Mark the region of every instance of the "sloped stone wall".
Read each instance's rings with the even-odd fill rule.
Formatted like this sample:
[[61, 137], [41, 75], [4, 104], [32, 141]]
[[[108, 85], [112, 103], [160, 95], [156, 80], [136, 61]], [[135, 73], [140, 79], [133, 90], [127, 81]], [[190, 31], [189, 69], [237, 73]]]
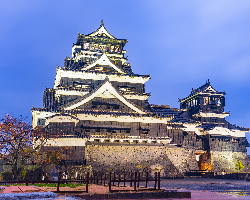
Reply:
[[178, 168], [181, 173], [183, 173], [190, 170], [199, 170], [198, 165], [195, 154], [195, 150], [192, 148], [167, 148], [166, 146], [166, 153], [171, 162], [173, 163], [176, 168]]
[[[238, 152], [222, 151], [211, 151], [211, 163], [213, 167], [213, 171], [218, 172], [222, 172], [223, 170], [226, 172], [248, 172], [250, 168], [250, 163], [249, 158], [246, 153], [242, 152]], [[236, 169], [236, 164], [240, 161], [241, 161], [244, 167], [243, 169], [239, 170]]]
[[92, 166], [93, 171], [96, 171], [106, 173], [110, 171], [125, 171], [131, 172], [137, 171], [144, 172], [148, 171], [152, 177], [155, 172], [160, 172], [162, 177], [182, 177], [184, 172], [188, 170], [194, 170], [198, 169], [198, 164], [195, 158], [194, 150], [190, 149], [178, 148], [170, 148], [163, 146], [125, 146], [91, 145], [87, 145], [85, 149], [85, 153], [87, 164]]

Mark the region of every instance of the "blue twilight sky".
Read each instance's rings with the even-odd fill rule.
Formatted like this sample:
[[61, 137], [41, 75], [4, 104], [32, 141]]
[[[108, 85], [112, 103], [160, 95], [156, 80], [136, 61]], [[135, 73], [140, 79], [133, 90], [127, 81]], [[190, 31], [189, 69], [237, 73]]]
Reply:
[[[120, 39], [129, 39], [125, 48], [134, 73], [143, 74], [150, 74], [152, 78], [146, 84], [146, 92], [151, 92], [150, 103], [157, 104], [168, 104], [172, 107], [179, 107], [178, 98], [183, 98], [190, 94], [191, 89], [203, 85], [208, 78], [216, 90], [226, 92], [226, 104], [225, 111], [230, 111], [231, 116], [226, 118], [230, 123], [250, 128], [250, 107], [249, 103], [250, 93], [250, 5], [249, 0], [194, 0], [190, 1], [186, 0], [175, 1], [165, 0], [125, 0], [90, 1], [82, 0], [35, 0], [1, 0], [0, 5], [0, 102], [0, 118], [7, 113], [17, 117], [21, 115], [25, 117], [31, 122], [31, 107], [42, 107], [42, 93], [46, 87], [53, 87], [57, 64], [62, 67], [66, 56], [70, 56], [72, 43], [76, 41], [78, 32], [88, 34], [96, 30], [100, 25], [102, 18], [107, 29], [111, 34]], [[247, 139], [250, 143], [250, 132]]]

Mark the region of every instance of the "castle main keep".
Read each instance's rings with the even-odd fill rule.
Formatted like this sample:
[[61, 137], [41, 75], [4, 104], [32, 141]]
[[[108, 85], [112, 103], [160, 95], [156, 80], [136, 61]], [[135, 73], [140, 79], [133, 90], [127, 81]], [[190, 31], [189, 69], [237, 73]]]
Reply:
[[91, 165], [92, 169], [99, 172], [131, 170], [148, 171], [153, 172], [160, 171], [163, 176], [183, 176], [184, 172], [191, 170], [236, 171], [236, 166], [239, 161], [246, 167], [242, 170], [248, 170], [249, 160], [245, 150], [249, 145], [244, 135], [249, 129], [236, 126], [229, 123], [224, 118], [230, 114], [224, 111], [225, 101], [225, 93], [216, 91], [208, 81], [202, 86], [192, 90], [189, 96], [180, 100], [180, 109], [172, 108], [167, 105], [151, 105], [148, 100], [150, 94], [145, 92], [145, 83], [150, 79], [150, 75], [143, 75], [135, 74], [127, 61], [124, 48], [127, 43], [127, 39], [118, 39], [109, 33], [102, 22], [100, 27], [96, 31], [86, 35], [78, 33], [77, 42], [73, 44], [71, 57], [66, 57], [63, 67], [57, 67], [54, 88], [46, 88], [43, 94], [43, 108], [32, 108], [32, 127], [41, 126], [58, 136], [47, 142], [54, 148], [67, 147], [64, 153], [67, 158], [62, 162], [66, 165], [74, 165], [78, 166]]

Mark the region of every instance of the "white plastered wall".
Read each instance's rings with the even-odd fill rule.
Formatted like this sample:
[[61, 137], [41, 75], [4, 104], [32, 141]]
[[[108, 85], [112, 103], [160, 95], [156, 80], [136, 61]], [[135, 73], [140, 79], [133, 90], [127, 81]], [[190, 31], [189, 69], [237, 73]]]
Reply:
[[107, 74], [101, 74], [94, 72], [77, 71], [65, 70], [58, 68], [57, 68], [55, 81], [54, 85], [54, 89], [56, 89], [59, 84], [62, 77], [77, 78], [85, 80], [87, 79], [98, 80], [104, 80], [107, 76], [109, 80], [109, 81], [124, 82], [135, 83], [139, 83], [143, 84], [149, 80], [151, 78], [149, 77], [141, 77], [125, 75]]

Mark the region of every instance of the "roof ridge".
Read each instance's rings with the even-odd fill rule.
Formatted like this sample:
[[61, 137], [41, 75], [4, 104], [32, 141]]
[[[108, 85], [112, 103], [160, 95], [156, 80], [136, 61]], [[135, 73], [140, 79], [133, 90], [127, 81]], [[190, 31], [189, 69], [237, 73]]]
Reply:
[[106, 31], [107, 34], [106, 35], [113, 39], [116, 39], [113, 35], [108, 32], [104, 25], [103, 21], [102, 19], [100, 27], [95, 31], [94, 31], [87, 35], [85, 36], [93, 36], [91, 35], [95, 36], [97, 35], [93, 35], [99, 32], [103, 27], [104, 31], [104, 34]]
[[[112, 60], [108, 57], [106, 53], [104, 53], [106, 52], [102, 53], [102, 55], [92, 63], [90, 64], [85, 64], [83, 68], [80, 69], [83, 70], [87, 70], [97, 65], [98, 63], [99, 65], [98, 61], [99, 63], [101, 58], [102, 59], [104, 57], [108, 59], [108, 60], [111, 64], [110, 66], [114, 68], [114, 69], [120, 73], [125, 73], [125, 71], [118, 66], [115, 65]], [[115, 69], [116, 68], [118, 69]]]

